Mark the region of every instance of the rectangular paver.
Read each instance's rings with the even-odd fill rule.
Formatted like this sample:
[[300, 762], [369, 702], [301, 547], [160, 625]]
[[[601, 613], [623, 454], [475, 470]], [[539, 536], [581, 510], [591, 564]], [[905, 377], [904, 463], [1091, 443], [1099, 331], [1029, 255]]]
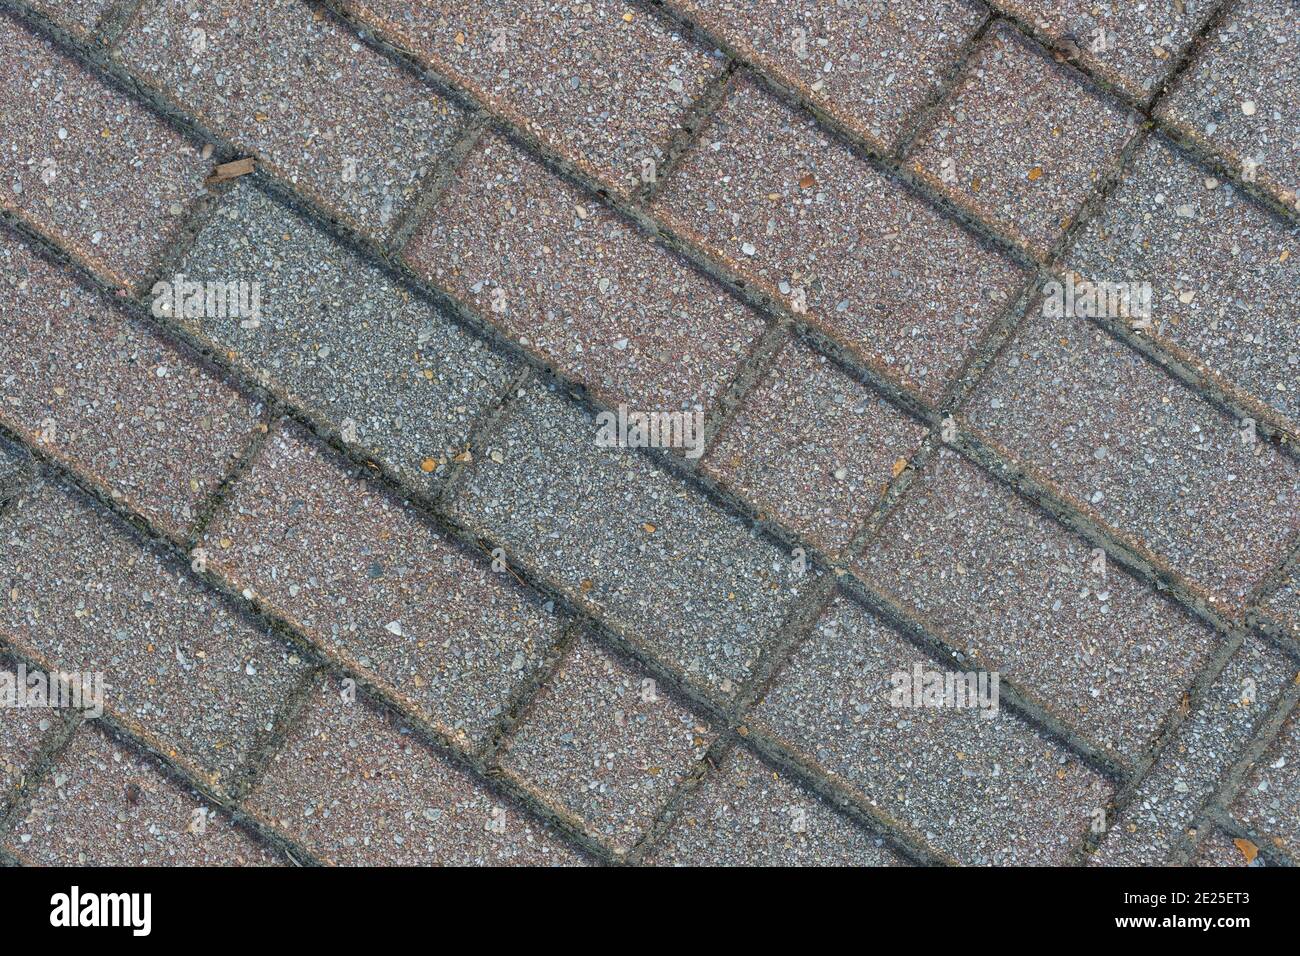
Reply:
[[989, 31], [944, 104], [927, 122], [908, 151], [906, 164], [954, 201], [1029, 247], [1037, 256], [1043, 256], [1071, 222], [1104, 173], [1116, 166], [1120, 151], [1136, 128], [1135, 115], [1090, 87], [1070, 69], [1055, 63], [1004, 23]]
[[265, 776], [247, 800], [248, 811], [292, 837], [324, 861], [340, 865], [468, 866], [505, 865], [570, 865], [585, 862], [548, 828], [465, 772], [430, 751], [394, 715], [374, 710], [339, 682], [325, 681], [312, 697], [283, 747], [271, 758]]
[[1108, 865], [1157, 866], [1166, 862], [1173, 847], [1196, 821], [1196, 815], [1216, 789], [1220, 778], [1250, 740], [1282, 692], [1296, 675], [1296, 665], [1262, 642], [1250, 637], [1231, 659], [1144, 778], [1125, 813], [1113, 822], [1091, 862]]
[[1040, 300], [1032, 299], [1026, 320], [968, 403], [968, 416], [976, 428], [1053, 482], [1082, 510], [1098, 517], [1127, 539], [1147, 546], [1232, 614], [1240, 610], [1250, 589], [1270, 571], [1300, 527], [1300, 470], [1293, 458], [1252, 437], [1249, 429], [1198, 397], [1131, 349], [1083, 318], [1043, 316]]
[[283, 857], [231, 822], [230, 817], [181, 784], [151, 757], [107, 735], [93, 721], [80, 727], [41, 783], [5, 844], [24, 864], [48, 866], [267, 866], [284, 864]]
[[932, 660], [849, 599], [836, 597], [804, 644], [796, 650], [751, 715], [755, 728], [778, 739], [844, 782], [887, 815], [943, 852], [965, 863], [1016, 865], [1065, 862], [1082, 840], [1093, 811], [1109, 802], [1113, 785], [1006, 710], [966, 709], [894, 706], [895, 675], [914, 676], [916, 666], [935, 673], [952, 667]]
[[347, 5], [360, 19], [440, 73], [465, 86], [497, 111], [621, 194], [627, 194], [648, 179], [644, 161], [661, 164], [672, 136], [686, 119], [688, 110], [722, 68], [721, 58], [691, 42], [642, 5], [609, 0], [567, 5], [535, 0], [348, 0]]
[[145, 0], [113, 53], [142, 81], [242, 151], [258, 156], [262, 164], [360, 229], [375, 235], [387, 234], [416, 200], [421, 184], [463, 124], [463, 112], [407, 71], [362, 43], [356, 35], [332, 17], [294, 0], [250, 4], [239, 0], [217, 0], [194, 9], [166, 0]]
[[684, 777], [695, 768], [716, 735], [709, 725], [661, 690], [645, 672], [599, 647], [585, 635], [573, 644], [552, 680], [539, 691], [499, 760], [504, 769], [543, 798], [582, 819], [595, 836], [621, 855], [638, 843]]
[[50, 42], [29, 32], [8, 14], [0, 14], [0, 145], [6, 169], [0, 184], [0, 205], [69, 250], [113, 284], [131, 287], [147, 274], [164, 248], [177, 237], [182, 220], [200, 196], [209, 164], [200, 160], [198, 148], [154, 114], [75, 62]]
[[773, 74], [869, 140], [884, 153], [892, 149], [908, 122], [928, 99], [938, 94], [963, 50], [985, 17], [983, 9], [965, 0], [892, 0], [888, 4], [824, 3], [817, 0], [672, 0], [671, 5], [765, 70]]
[[655, 212], [775, 301], [831, 336], [884, 374], [936, 401], [989, 324], [1019, 289], [1024, 277], [1019, 267], [827, 135], [815, 122], [759, 90], [750, 80], [738, 83], [656, 198]]
[[1290, 854], [1291, 858], [1300, 859], [1300, 721], [1294, 711], [1271, 745], [1257, 761], [1232, 806], [1232, 815], [1250, 831]]
[[[472, 424], [498, 397], [513, 364], [444, 317], [439, 311], [254, 187], [241, 183], [226, 197], [179, 267], [187, 282], [257, 282], [260, 302], [259, 316], [207, 314], [175, 317], [287, 400], [326, 419], [343, 437], [386, 463], [413, 485], [430, 485], [445, 475], [450, 459], [462, 450]], [[163, 300], [158, 309], [166, 314], [177, 309]]]
[[449, 734], [477, 744], [516, 689], [550, 648], [562, 624], [504, 570], [494, 573], [488, 561], [449, 542], [399, 500], [354, 475], [340, 458], [296, 428], [281, 426], [272, 435], [207, 532], [203, 542], [209, 567], [291, 622], [319, 644], [392, 689]]
[[1255, 183], [1288, 206], [1296, 207], [1300, 180], [1300, 125], [1295, 106], [1295, 89], [1300, 80], [1300, 58], [1296, 58], [1295, 7], [1293, 0], [1248, 0], [1233, 5], [1158, 108], [1156, 115], [1229, 164], [1247, 180]]
[[1190, 360], [1282, 414], [1300, 431], [1300, 325], [1293, 308], [1300, 249], [1293, 228], [1170, 147], [1161, 137], [1152, 137], [1140, 150], [1099, 215], [1088, 223], [1063, 258], [1068, 269], [1092, 281], [1151, 283], [1151, 332]]
[[644, 411], [711, 407], [763, 329], [761, 318], [723, 288], [647, 237], [611, 210], [562, 181], [499, 138], [488, 135], [470, 154], [404, 254], [413, 267], [505, 330], [510, 337], [585, 384], [612, 405], [623, 403]]
[[535, 386], [518, 402], [453, 504], [454, 513], [563, 586], [580, 606], [601, 616], [698, 683], [726, 697], [734, 693], [755, 664], [765, 642], [774, 638], [795, 600], [814, 577], [798, 561], [755, 536], [740, 520], [724, 513], [679, 480], [654, 467], [645, 455], [631, 449], [598, 447], [600, 431], [590, 418], [557, 396]]
[[1211, 630], [1101, 556], [1088, 541], [1065, 528], [957, 454], [945, 449], [932, 459], [869, 544], [858, 567], [863, 577], [945, 641], [963, 650], [982, 667], [997, 670], [1087, 738], [1130, 760], [1138, 759], [1206, 661], [1217, 640]]
[[808, 348], [793, 341], [782, 350], [766, 378], [758, 384], [713, 443], [701, 464], [705, 472], [732, 487], [739, 495], [833, 553], [840, 553], [877, 503], [885, 487], [917, 449], [926, 429]]
[[285, 645], [255, 627], [233, 604], [196, 582], [188, 569], [148, 544], [79, 493], [47, 483], [21, 495], [0, 524], [0, 635], [49, 669], [102, 675], [106, 710], [137, 729], [219, 788], [227, 789], [255, 743], [264, 736], [304, 668]]
[[849, 821], [788, 777], [768, 767], [743, 748], [735, 748], [676, 812], [674, 823], [646, 859], [651, 865], [666, 866], [902, 866], [905, 862], [877, 838]]
[[253, 433], [256, 406], [187, 355], [121, 313], [104, 297], [81, 287], [63, 270], [39, 258], [13, 234], [0, 227], [0, 333], [7, 359], [0, 371], [0, 421], [173, 534], [183, 535], [203, 503], [231, 469]]

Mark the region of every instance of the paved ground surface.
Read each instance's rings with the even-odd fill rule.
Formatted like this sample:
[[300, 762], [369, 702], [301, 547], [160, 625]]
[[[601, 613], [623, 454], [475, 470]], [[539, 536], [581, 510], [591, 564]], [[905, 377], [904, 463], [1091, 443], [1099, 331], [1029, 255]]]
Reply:
[[[1300, 455], [1300, 321], [1297, 316], [1300, 37], [1295, 0], [1179, 0], [1107, 5], [1070, 0], [665, 0], [661, 2], [0, 0], [0, 689], [42, 670], [103, 676], [104, 711], [0, 706], [0, 862], [7, 864], [1095, 864], [1288, 865], [1300, 862]], [[1151, 314], [1053, 312], [1054, 290], [1087, 282], [1148, 283]], [[644, 449], [603, 441], [609, 417], [631, 412], [700, 414], [700, 434]], [[234, 313], [213, 294], [179, 302], [156, 283], [250, 283], [259, 309]], [[911, 696], [933, 675], [972, 674], [976, 708]]]

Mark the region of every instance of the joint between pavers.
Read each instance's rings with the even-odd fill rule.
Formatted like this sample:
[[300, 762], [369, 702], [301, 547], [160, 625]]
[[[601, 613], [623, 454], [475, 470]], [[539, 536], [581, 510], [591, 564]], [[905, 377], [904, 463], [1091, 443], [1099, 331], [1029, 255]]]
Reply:
[[1300, 867], [1300, 862], [1284, 850], [1264, 839], [1258, 834], [1243, 825], [1227, 812], [1211, 808], [1205, 815], [1205, 824], [1216, 826], [1225, 832], [1229, 837], [1247, 840], [1256, 846], [1260, 856], [1264, 858], [1268, 866], [1277, 867]]
[[384, 248], [389, 256], [399, 260], [403, 250], [426, 219], [430, 211], [453, 184], [458, 172], [487, 129], [489, 117], [480, 109], [474, 111], [452, 145], [442, 152], [431, 170], [417, 188], [418, 198], [402, 215], [391, 231]]
[[259, 456], [269, 433], [269, 426], [263, 405], [262, 413], [251, 429], [240, 453], [212, 491], [200, 505], [195, 518], [182, 539], [182, 545], [188, 553], [197, 547], [215, 515], [232, 493], [234, 488], [248, 473]]

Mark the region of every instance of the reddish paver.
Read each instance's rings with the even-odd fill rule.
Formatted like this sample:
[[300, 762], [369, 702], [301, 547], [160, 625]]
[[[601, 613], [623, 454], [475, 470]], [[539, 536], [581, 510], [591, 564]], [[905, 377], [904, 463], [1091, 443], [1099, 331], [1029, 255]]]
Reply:
[[140, 281], [178, 232], [180, 224], [202, 191], [208, 164], [201, 161], [195, 146], [150, 112], [61, 53], [53, 44], [27, 31], [7, 14], [0, 14], [0, 140], [6, 171], [0, 182], [0, 205], [64, 247], [112, 283], [129, 287]]
[[742, 496], [832, 553], [840, 553], [871, 511], [900, 464], [914, 453], [927, 430], [803, 345], [792, 341], [780, 352], [768, 377], [749, 393], [744, 404], [715, 441], [702, 465], [706, 472], [733, 487]]
[[391, 714], [378, 712], [356, 697], [349, 688], [331, 679], [315, 692], [283, 747], [270, 760], [265, 775], [246, 802], [250, 812], [283, 831], [326, 862], [341, 865], [570, 865], [585, 862], [543, 825], [468, 774], [434, 754]]
[[413, 75], [371, 48], [331, 17], [293, 0], [275, 0], [254, 4], [236, 0], [218, 0], [193, 9], [165, 0], [144, 0], [114, 53], [138, 78], [243, 151], [257, 156], [263, 165], [330, 208], [358, 228], [374, 234], [386, 234], [414, 202], [424, 179], [462, 126], [462, 112]]
[[33, 674], [24, 665], [20, 666], [6, 657], [0, 656], [0, 808], [4, 807], [15, 788], [22, 784], [25, 774], [54, 728], [65, 719], [65, 713], [57, 709], [41, 706], [25, 706], [35, 703], [28, 694], [27, 679]]
[[993, 5], [1037, 29], [1093, 71], [1131, 97], [1141, 101], [1157, 90], [1217, 4], [1214, 0], [1180, 0], [1176, 3], [1096, 3], [1091, 0], [993, 0]]
[[997, 864], [1063, 863], [1082, 840], [1093, 809], [1106, 806], [1114, 787], [1074, 757], [1002, 708], [894, 707], [895, 674], [911, 679], [916, 668], [941, 674], [953, 665], [935, 662], [843, 595], [828, 608], [812, 634], [793, 654], [751, 716], [755, 728], [780, 740], [843, 781], [873, 805], [942, 852], [966, 863]]
[[195, 581], [188, 569], [149, 545], [79, 493], [45, 483], [23, 494], [0, 523], [0, 635], [49, 669], [102, 675], [105, 708], [221, 789], [227, 789], [256, 741], [264, 736], [304, 668], [284, 645], [259, 630], [228, 602]]
[[887, 4], [843, 4], [801, 0], [783, 3], [772, 0], [672, 0], [671, 5], [768, 73], [773, 74], [885, 152], [890, 150], [916, 112], [937, 93], [986, 15], [981, 8], [964, 0], [892, 0]]
[[1032, 298], [1027, 319], [968, 403], [968, 417], [977, 429], [1057, 485], [1076, 507], [1108, 524], [1126, 539], [1148, 547], [1232, 613], [1240, 610], [1250, 589], [1272, 569], [1300, 527], [1300, 465], [1262, 440], [1249, 441], [1249, 431], [1084, 318], [1043, 316], [1040, 300]]
[[737, 84], [657, 198], [654, 211], [760, 290], [791, 309], [892, 378], [936, 401], [986, 328], [1017, 291], [1024, 277], [1020, 269], [891, 179], [886, 178], [806, 117], [761, 91], [749, 80]]
[[28, 0], [31, 6], [74, 34], [86, 39], [92, 35], [101, 17], [115, 6], [115, 0], [36, 0]]
[[184, 354], [118, 311], [109, 300], [76, 284], [63, 270], [42, 260], [12, 234], [0, 229], [0, 333], [7, 359], [0, 377], [0, 421], [173, 534], [182, 535], [203, 503], [228, 472], [252, 435], [256, 406]]
[[927, 466], [870, 543], [858, 567], [863, 577], [941, 638], [966, 652], [977, 666], [997, 670], [1086, 737], [1130, 759], [1137, 759], [1195, 678], [1216, 643], [1214, 632], [1098, 554], [1092, 544], [1059, 524], [958, 455], [945, 449]]
[[1201, 843], [1190, 865], [1201, 867], [1262, 867], [1267, 865], [1264, 857], [1258, 854], [1258, 846], [1251, 841], [1243, 838], [1233, 838], [1221, 830], [1216, 829]]
[[488, 135], [460, 167], [453, 182], [404, 253], [415, 269], [473, 306], [512, 337], [613, 404], [628, 403], [634, 409], [649, 411], [711, 407], [762, 330], [762, 319], [723, 288], [644, 235], [612, 211], [562, 181], [497, 137]]
[[943, 106], [930, 118], [907, 153], [906, 164], [939, 191], [1043, 256], [1066, 228], [1101, 177], [1118, 163], [1119, 153], [1134, 131], [1135, 115], [1093, 89], [1068, 68], [1054, 63], [1007, 25], [999, 25], [986, 36]]
[[601, 0], [580, 4], [563, 4], [534, 0], [349, 0], [345, 5], [382, 35], [411, 52], [436, 71], [464, 85], [497, 112], [522, 127], [592, 175], [626, 195], [645, 180], [643, 160], [661, 164], [670, 139], [685, 119], [687, 111], [722, 68], [720, 58], [684, 39], [664, 21], [638, 4]]
[[1300, 720], [1294, 711], [1270, 746], [1257, 761], [1233, 804], [1232, 815], [1249, 830], [1295, 858], [1300, 857]]
[[708, 723], [672, 699], [645, 673], [582, 637], [571, 647], [554, 678], [540, 690], [499, 760], [504, 769], [547, 800], [581, 818], [596, 836], [621, 854], [636, 845], [681, 781], [703, 757], [715, 735]]
[[177, 268], [189, 282], [258, 282], [260, 314], [254, 318], [215, 314], [178, 318], [243, 370], [276, 391], [290, 403], [324, 418], [349, 442], [383, 461], [414, 486], [432, 486], [446, 476], [450, 460], [462, 450], [473, 422], [494, 404], [516, 367], [380, 270], [244, 180], [231, 190]]
[[80, 727], [49, 770], [5, 844], [24, 864], [50, 866], [258, 866], [283, 865], [283, 857], [234, 824], [228, 815], [182, 785], [160, 767], [155, 759], [114, 739], [92, 722]]
[[1223, 158], [1234, 169], [1288, 205], [1295, 206], [1300, 185], [1300, 114], [1294, 93], [1300, 81], [1300, 58], [1296, 57], [1295, 8], [1294, 0], [1248, 0], [1234, 5], [1180, 77], [1173, 91], [1161, 103], [1156, 114], [1203, 147]]
[[651, 865], [704, 866], [902, 866], [905, 862], [874, 836], [861, 829], [782, 774], [763, 764], [746, 750], [737, 747], [677, 811], [674, 823], [646, 859]]
[[352, 665], [392, 689], [449, 734], [477, 744], [509, 698], [554, 642], [561, 623], [505, 571], [492, 572], [489, 563], [450, 543], [400, 501], [352, 475], [343, 461], [295, 428], [278, 427], [208, 530], [203, 541], [209, 567]]
[[1300, 423], [1300, 322], [1293, 308], [1300, 249], [1290, 226], [1179, 153], [1158, 136], [1145, 142], [1099, 215], [1088, 222], [1063, 258], [1067, 268], [1092, 281], [1150, 282], [1152, 333], [1196, 364], [1244, 390], [1296, 423]]
[[567, 591], [569, 598], [686, 675], [688, 680], [730, 699], [735, 694], [768, 643], [776, 638], [796, 599], [816, 578], [803, 556], [789, 555], [756, 535], [744, 522], [718, 508], [685, 483], [660, 469], [635, 449], [599, 447], [601, 431], [591, 419], [565, 400], [534, 386], [520, 399], [493, 438], [487, 456], [475, 458], [474, 468], [451, 507], [458, 518]]
[[1296, 665], [1260, 641], [1250, 637], [1229, 661], [1205, 695], [1192, 712], [1143, 779], [1124, 814], [1109, 823], [1107, 835], [1090, 862], [1106, 865], [1157, 866], [1166, 862], [1172, 849], [1196, 821], [1197, 814], [1217, 787], [1222, 776], [1266, 719], [1279, 695], [1296, 675]]

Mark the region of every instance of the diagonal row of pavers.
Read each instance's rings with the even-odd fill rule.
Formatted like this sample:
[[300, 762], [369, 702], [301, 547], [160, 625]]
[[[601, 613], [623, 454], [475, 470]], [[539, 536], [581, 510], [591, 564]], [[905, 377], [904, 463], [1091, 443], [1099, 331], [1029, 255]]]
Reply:
[[[606, 478], [602, 474], [598, 480], [584, 485], [583, 476], [566, 475], [548, 475], [546, 482], [543, 482], [547, 486], [539, 489], [533, 487], [538, 479], [526, 477], [537, 473], [530, 470], [521, 475], [517, 472], [512, 474], [509, 469], [518, 465], [518, 467], [526, 467], [517, 463], [528, 459], [514, 454], [501, 454], [502, 461], [499, 464], [508, 466], [499, 476], [487, 476], [480, 473], [492, 467], [483, 461], [475, 471], [473, 480], [468, 482], [466, 499], [482, 499], [485, 503], [482, 510], [485, 513], [497, 511], [517, 518], [522, 515], [538, 518], [544, 516], [557, 522], [555, 528], [573, 528], [572, 517], [562, 513], [563, 505], [576, 500], [575, 493], [585, 488], [600, 488], [606, 486]], [[688, 647], [687, 648], [673, 647], [671, 653], [678, 655], [671, 663], [690, 674], [699, 674], [704, 681], [713, 681], [719, 688], [725, 688], [727, 681], [732, 680], [726, 668], [729, 661], [733, 665], [733, 672], [742, 673], [746, 662], [744, 649], [728, 645], [726, 642], [718, 644], [709, 640], [708, 635], [700, 635], [701, 644], [698, 648]], [[544, 551], [529, 563], [542, 564], [544, 563], [549, 577], [563, 577], [576, 569], [589, 566], [589, 562], [584, 563], [584, 556], [579, 554], [575, 562], [575, 555], [567, 555], [563, 553], [565, 547], [573, 539], [572, 531], [564, 531], [562, 534], [551, 530], [546, 537], [536, 537], [541, 532], [536, 528], [527, 529], [519, 536], [517, 544], [506, 532], [498, 532], [504, 540], [509, 540], [514, 550], [532, 548]], [[654, 628], [672, 635], [672, 622], [655, 622], [638, 621], [638, 617], [646, 618], [647, 602], [644, 594], [636, 594], [637, 581], [654, 580], [654, 577], [639, 576], [631, 573], [630, 591], [628, 586], [611, 586], [607, 582], [598, 582], [609, 589], [610, 595], [600, 594], [591, 599], [592, 607], [611, 610], [604, 613], [629, 621], [632, 627], [639, 627], [652, 641]], [[424, 235], [417, 236], [412, 246], [427, 253], [433, 241], [444, 243], [444, 248], [455, 249], [465, 254], [475, 254], [479, 248], [472, 240], [465, 243], [464, 238], [456, 236], [434, 236], [431, 240]], [[813, 375], [831, 375], [833, 382], [837, 374], [833, 368], [826, 368], [824, 372], [819, 372], [814, 365], [811, 368], [798, 365], [803, 360], [794, 358], [788, 361], [778, 361], [774, 366], [778, 371], [790, 368], [793, 364], [805, 378], [802, 381], [796, 375], [789, 376], [793, 380], [784, 387], [796, 389], [807, 388], [807, 378]], [[536, 413], [528, 425], [524, 427], [522, 440], [516, 443], [521, 446], [537, 441], [537, 433], [549, 423], [554, 424], [563, 411], [558, 405], [554, 411], [548, 410]], [[307, 384], [299, 387], [309, 388], [312, 375], [308, 366], [318, 364], [314, 359], [329, 359], [329, 346], [318, 346], [315, 348], [315, 356], [307, 358], [305, 362], [293, 362], [298, 367], [298, 379]], [[503, 181], [509, 182], [511, 177], [508, 166], [504, 170], [499, 165], [490, 180], [478, 179], [478, 193], [470, 195], [476, 198], [485, 191], [484, 182], [495, 184]], [[695, 180], [690, 178], [685, 170], [691, 168], [687, 165], [680, 172], [675, 172], [674, 177], [668, 181], [669, 190], [675, 183], [707, 182], [706, 174], [696, 174]], [[545, 406], [547, 402], [555, 404], [553, 400], [539, 391], [536, 396], [525, 399], [524, 407]], [[496, 149], [499, 157], [502, 153], [508, 154], [512, 150], [508, 143], [489, 142], [483, 148], [484, 155]], [[508, 234], [509, 229], [498, 226], [485, 241], [490, 244], [499, 243], [501, 234]], [[584, 584], [586, 591], [595, 590], [597, 583], [591, 582], [590, 579], [579, 580], [576, 593], [584, 593]], [[515, 176], [516, 181], [522, 181], [522, 188], [532, 185], [539, 176], [524, 174]], [[779, 395], [772, 398], [773, 408], [789, 409], [789, 399], [783, 399]], [[556, 481], [562, 478], [571, 482], [571, 488], [566, 492], [557, 490], [557, 487], [551, 487]], [[585, 217], [580, 209], [575, 210], [577, 221], [585, 222], [594, 212], [601, 213], [598, 207], [589, 211]], [[635, 562], [638, 559], [631, 552], [625, 559], [621, 554], [615, 565], [628, 566], [627, 562]], [[542, 461], [529, 461], [529, 468], [546, 467], [548, 455], [541, 454]], [[750, 488], [770, 487], [770, 483], [764, 482], [761, 476], [753, 479]], [[435, 457], [433, 468], [428, 469], [428, 473], [435, 473], [446, 463]], [[556, 546], [559, 550], [553, 553], [546, 553], [545, 542], [558, 542]], [[662, 386], [662, 375], [646, 375], [647, 380]], [[466, 517], [469, 521], [482, 520], [482, 515], [472, 510]], [[615, 278], [618, 281], [625, 281], [627, 273], [620, 263], [619, 273]], [[633, 394], [624, 383], [617, 383], [614, 387], [623, 386], [621, 390], [614, 394]], [[483, 290], [457, 290], [467, 297], [478, 294]], [[544, 311], [544, 305], [526, 300], [533, 310]], [[840, 774], [851, 779], [855, 777], [855, 772], [850, 769], [839, 771]], [[612, 219], [603, 224], [597, 219], [596, 228], [611, 228]], [[540, 757], [552, 752], [546, 746], [535, 751]], [[853, 380], [840, 375], [843, 385], [852, 388]], [[572, 443], [572, 428], [566, 429], [562, 425], [561, 430]], [[234, 230], [228, 230], [232, 242], [238, 243], [238, 234]], [[740, 657], [741, 671], [734, 671], [734, 658]], [[915, 599], [917, 591], [909, 590], [904, 593], [909, 599]], [[592, 376], [590, 372], [575, 376], [590, 381]], [[855, 389], [869, 398], [871, 393], [859, 386]], [[546, 493], [540, 502], [534, 495], [540, 490]], [[788, 515], [781, 515], [795, 525], [801, 523]], [[738, 440], [735, 446], [737, 450], [744, 451], [745, 445]], [[910, 441], [917, 441], [916, 426], [912, 425], [913, 434]], [[469, 200], [464, 197], [457, 201], [461, 204], [454, 208], [463, 208], [463, 204]], [[811, 528], [798, 529], [812, 536], [815, 532]], [[752, 118], [749, 114], [739, 113], [741, 121]], [[215, 214], [213, 222], [221, 222], [221, 211]], [[823, 762], [829, 762], [829, 759], [818, 751], [818, 755]], [[673, 560], [673, 553], [669, 542], [668, 560]], [[635, 524], [635, 515], [628, 515], [629, 524]], [[598, 390], [600, 383], [592, 381], [593, 391]], [[424, 471], [424, 463], [430, 460], [428, 457], [421, 460], [421, 471]], [[749, 574], [741, 575], [740, 580], [752, 580]], [[643, 548], [634, 545], [633, 551], [643, 553]], [[526, 288], [526, 282], [516, 280], [518, 286]], [[349, 394], [345, 387], [338, 390], [341, 395]], [[907, 419], [903, 419], [899, 427], [906, 429]], [[866, 771], [856, 770], [856, 775], [859, 779]], [[944, 838], [951, 840], [958, 834], [950, 833]], [[243, 486], [242, 483], [236, 486], [236, 497]], [[909, 809], [909, 813], [921, 813], [919, 809]], [[863, 414], [856, 406], [853, 411], [855, 414]], [[554, 471], [555, 457], [549, 458]], [[667, 654], [670, 652], [666, 646], [660, 653]], [[254, 248], [261, 248], [261, 245], [252, 243], [249, 244]], [[813, 518], [821, 517], [824, 523], [825, 515], [813, 515]], [[651, 535], [657, 533], [658, 529], [644, 533]], [[320, 374], [314, 376], [318, 382], [323, 377]], [[529, 196], [530, 209], [535, 201]], [[910, 223], [914, 218], [910, 214], [906, 217]], [[774, 389], [781, 387], [774, 381], [772, 386]], [[493, 458], [486, 459], [494, 464], [498, 464]], [[324, 398], [313, 398], [323, 404]], [[755, 410], [761, 421], [761, 410]], [[334, 370], [326, 367], [330, 374], [335, 374]], [[506, 261], [515, 261], [507, 254]], [[964, 528], [969, 522], [958, 523]], [[683, 297], [686, 301], [690, 300], [689, 294]], [[1008, 42], [1018, 43], [1013, 37]], [[198, 247], [204, 246], [201, 238]], [[836, 529], [833, 528], [828, 532], [834, 534]], [[653, 271], [648, 271], [648, 277], [653, 275]], [[914, 819], [924, 820], [924, 815]], [[524, 160], [516, 159], [515, 165]], [[571, 297], [576, 298], [578, 294], [576, 291]], [[889, 456], [885, 456], [884, 463], [887, 463]], [[464, 223], [457, 223], [456, 226], [465, 226]], [[881, 462], [875, 463], [878, 470]], [[602, 368], [597, 364], [590, 367]], [[706, 738], [701, 738], [701, 746]], [[292, 337], [293, 329], [288, 330]], [[939, 831], [944, 827], [936, 826]], [[256, 200], [249, 200], [250, 205]], [[316, 387], [319, 395], [320, 386]], [[411, 463], [407, 463], [408, 468], [411, 468]], [[640, 509], [641, 514], [644, 514], [644, 509]], [[394, 621], [401, 628], [400, 622]], [[978, 841], [971, 845], [978, 846]], [[790, 349], [797, 348], [791, 344]], [[326, 353], [321, 355], [322, 348]], [[479, 173], [476, 167], [473, 171]], [[512, 292], [516, 286], [511, 286]], [[289, 233], [283, 233], [287, 237]], [[742, 254], [750, 254], [742, 251]], [[581, 429], [581, 423], [577, 427]], [[568, 454], [574, 454], [571, 450]]]

